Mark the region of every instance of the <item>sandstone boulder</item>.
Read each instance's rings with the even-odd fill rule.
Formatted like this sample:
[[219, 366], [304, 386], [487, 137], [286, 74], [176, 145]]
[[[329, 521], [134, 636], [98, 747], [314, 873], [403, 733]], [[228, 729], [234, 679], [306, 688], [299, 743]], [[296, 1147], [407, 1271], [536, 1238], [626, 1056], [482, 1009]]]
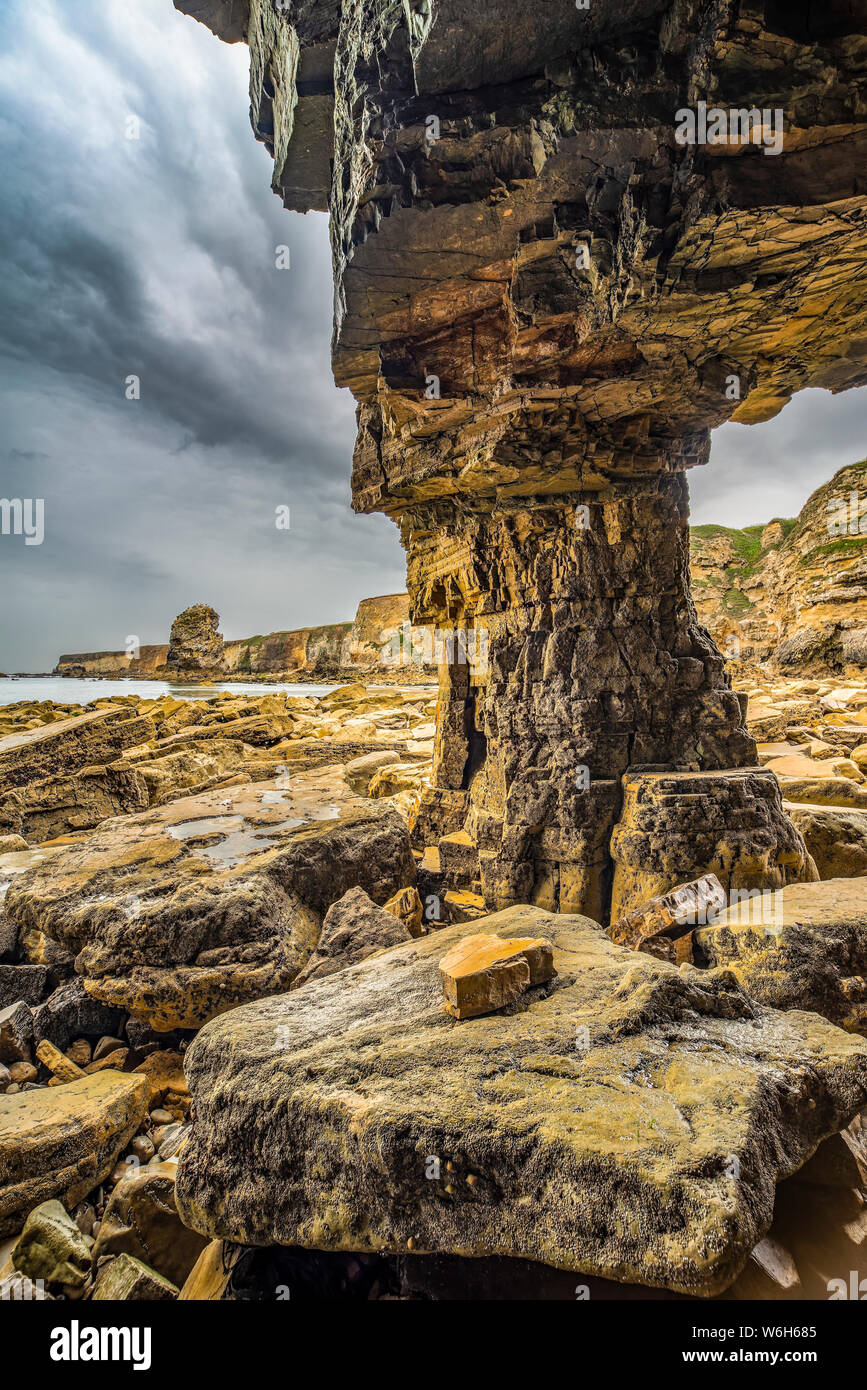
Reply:
[[34, 1281], [41, 1279], [48, 1284], [58, 1284], [78, 1288], [82, 1286], [90, 1272], [91, 1258], [90, 1249], [80, 1229], [59, 1201], [51, 1200], [41, 1204], [30, 1213], [12, 1253], [12, 1262], [17, 1270]]
[[611, 911], [612, 921], [701, 874], [715, 874], [726, 893], [743, 887], [775, 889], [803, 878], [814, 879], [818, 876], [800, 835], [783, 811], [779, 782], [769, 770], [757, 767], [715, 772], [653, 772], [624, 775], [622, 815], [610, 839], [614, 868]]
[[775, 1009], [811, 1010], [847, 1029], [867, 1033], [867, 882], [863, 879], [836, 879], [815, 883], [790, 885], [781, 892], [763, 893], [731, 905], [709, 925], [693, 932], [694, 960], [704, 965], [727, 967], [750, 996]]
[[177, 1298], [179, 1290], [176, 1286], [141, 1261], [125, 1252], [109, 1262], [99, 1271], [92, 1297], [93, 1301], [169, 1301]]
[[317, 946], [304, 968], [292, 983], [293, 990], [314, 979], [320, 979], [387, 948], [410, 940], [412, 935], [406, 926], [390, 911], [376, 905], [361, 887], [349, 890], [327, 910]]
[[787, 803], [786, 808], [797, 828], [803, 836], [808, 851], [815, 863], [821, 879], [867, 876], [867, 811], [833, 806], [821, 806], [809, 804]]
[[56, 1088], [45, 1088], [0, 1097], [0, 1236], [21, 1228], [28, 1212], [42, 1202], [56, 1197], [73, 1206], [110, 1174], [118, 1155], [137, 1131], [146, 1111], [148, 1088], [144, 1078], [106, 1071]]
[[[391, 808], [361, 800], [350, 793], [338, 772], [294, 776], [288, 789], [278, 781], [252, 783], [181, 800], [138, 816], [108, 822], [82, 843], [66, 846], [53, 858], [50, 875], [37, 865], [12, 883], [5, 908], [21, 928], [36, 928], [76, 954], [76, 968], [93, 1000], [127, 1011], [162, 1031], [198, 1027], [209, 1018], [244, 1001], [288, 988], [316, 946], [324, 914], [350, 888], [361, 887], [380, 903], [415, 880], [415, 870], [405, 825]], [[118, 1022], [106, 1020], [99, 1032], [115, 1032]]]
[[242, 1243], [298, 1245], [328, 1250], [420, 1251], [520, 1257], [626, 1281], [709, 1295], [731, 1283], [772, 1220], [775, 1182], [803, 1164], [821, 1140], [846, 1124], [867, 1098], [867, 1044], [812, 1014], [778, 1012], [750, 1002], [726, 973], [680, 969], [615, 945], [588, 919], [516, 907], [485, 919], [483, 930], [503, 938], [531, 934], [551, 941], [558, 978], [512, 1012], [457, 1023], [442, 1008], [439, 963], [446, 952], [479, 926], [455, 926], [396, 948], [296, 992], [246, 1006], [207, 1024], [185, 1055], [195, 1120], [179, 1166], [177, 1198], [183, 1220], [204, 1234]]
[[176, 1164], [172, 1163], [152, 1163], [125, 1177], [116, 1185], [106, 1206], [93, 1253], [95, 1263], [105, 1256], [126, 1253], [145, 1263], [174, 1284], [181, 1285], [187, 1278], [207, 1243], [206, 1239], [183, 1225], [178, 1214], [175, 1199]]

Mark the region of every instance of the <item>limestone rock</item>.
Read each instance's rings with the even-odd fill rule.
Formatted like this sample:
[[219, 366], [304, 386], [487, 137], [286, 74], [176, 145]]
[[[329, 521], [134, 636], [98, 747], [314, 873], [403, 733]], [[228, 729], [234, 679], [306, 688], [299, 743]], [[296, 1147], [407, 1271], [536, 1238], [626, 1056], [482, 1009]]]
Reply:
[[818, 872], [808, 855], [802, 838], [783, 811], [779, 784], [772, 773], [759, 767], [714, 773], [660, 772], [627, 774], [623, 780], [623, 809], [611, 839], [611, 853], [615, 863], [611, 911], [613, 920], [703, 872], [715, 874], [727, 894], [742, 887], [775, 889], [802, 878], [815, 879]]
[[457, 1019], [468, 1019], [496, 1011], [516, 1001], [530, 988], [547, 982], [555, 976], [551, 943], [547, 941], [533, 937], [503, 939], [486, 934], [470, 935], [453, 946], [440, 961], [446, 1010]]
[[140, 770], [116, 764], [110, 767], [92, 766], [68, 776], [45, 778], [7, 795], [0, 805], [0, 824], [16, 829], [33, 841], [42, 842], [64, 834], [91, 829], [110, 817], [145, 810], [149, 803], [148, 786]]
[[59, 1201], [51, 1200], [42, 1203], [30, 1213], [12, 1253], [12, 1261], [18, 1271], [35, 1281], [41, 1279], [48, 1284], [59, 1284], [78, 1288], [83, 1285], [91, 1269], [91, 1251], [78, 1226]]
[[243, 1007], [207, 1024], [185, 1055], [195, 1120], [178, 1169], [177, 1198], [183, 1221], [205, 1234], [241, 1243], [298, 1245], [327, 1250], [439, 1252], [533, 1258], [558, 1267], [690, 1292], [715, 1293], [731, 1282], [771, 1223], [775, 1182], [803, 1164], [821, 1140], [846, 1124], [867, 1098], [867, 1044], [813, 1014], [776, 1012], [750, 1002], [726, 973], [681, 969], [615, 945], [589, 920], [527, 907], [487, 917], [483, 929], [504, 939], [526, 934], [551, 940], [558, 979], [517, 1011], [459, 1023], [442, 1008], [439, 962], [450, 948], [479, 929], [477, 924], [445, 928], [292, 993]]
[[644, 949], [665, 959], [675, 960], [674, 942], [698, 925], [707, 923], [726, 903], [726, 895], [716, 875], [710, 874], [698, 880], [683, 885], [629, 912], [609, 926], [608, 934], [614, 942], [636, 950]]
[[[333, 371], [359, 402], [352, 503], [358, 512], [383, 511], [401, 525], [413, 622], [446, 630], [470, 657], [443, 661], [432, 789], [467, 793], [466, 831], [478, 847], [482, 888], [490, 906], [522, 902], [604, 918], [615, 870], [609, 850], [624, 774], [645, 768], [713, 773], [754, 764], [755, 746], [720, 656], [698, 620], [690, 593], [686, 470], [707, 461], [710, 431], [729, 418], [748, 424], [772, 418], [799, 388], [848, 389], [863, 383], [867, 357], [867, 308], [857, 272], [865, 254], [864, 194], [851, 175], [861, 162], [860, 17], [845, 4], [817, 26], [783, 4], [719, 9], [698, 23], [696, 8], [615, 1], [580, 9], [561, 0], [541, 0], [522, 11], [504, 0], [469, 7], [448, 1], [275, 7], [257, 1], [249, 23], [251, 124], [274, 159], [272, 185], [289, 208], [328, 205], [335, 281]], [[750, 106], [781, 112], [772, 159], [767, 131], [683, 145], [682, 102], [742, 100], [746, 73]], [[860, 517], [826, 569], [855, 605], [860, 584]], [[226, 33], [223, 7], [176, 0]], [[864, 620], [853, 617], [840, 655], [864, 650]], [[704, 795], [732, 809], [725, 785], [707, 782]], [[832, 638], [842, 630], [836, 603], [826, 594]], [[810, 878], [804, 860], [789, 864], [788, 879]], [[698, 859], [686, 876], [714, 870]], [[789, 834], [780, 808], [777, 841]]]
[[814, 860], [821, 879], [867, 876], [867, 809], [861, 811], [833, 806], [789, 803], [787, 809], [794, 823], [802, 835], [808, 852]]
[[764, 892], [731, 905], [709, 926], [697, 929], [693, 935], [696, 964], [727, 967], [749, 995], [774, 1008], [813, 1010], [843, 1027], [867, 1034], [867, 881], [860, 879], [835, 879], [816, 883], [790, 885], [780, 893]]
[[83, 1036], [95, 1038], [118, 1031], [122, 1016], [121, 1010], [97, 999], [87, 992], [82, 981], [76, 978], [64, 983], [33, 1011], [34, 1037], [38, 1043], [45, 1039], [61, 1051], [65, 1050], [74, 1039]]
[[207, 605], [197, 604], [186, 609], [173, 620], [166, 660], [166, 670], [186, 671], [218, 672], [223, 669], [223, 641], [218, 629], [219, 617], [215, 610]]
[[40, 965], [21, 964], [17, 965], [0, 965], [0, 1008], [5, 1008], [21, 1001], [33, 1005], [40, 1003], [50, 991], [52, 982], [51, 972], [47, 966]]
[[31, 1011], [27, 1004], [20, 1000], [14, 1004], [0, 1010], [0, 1062], [7, 1063], [30, 1059], [30, 1053], [33, 1031], [33, 1023]]
[[60, 1081], [66, 1083], [81, 1079], [85, 1074], [83, 1069], [57, 1049], [53, 1044], [44, 1039], [36, 1045], [36, 1055], [40, 1062]]
[[388, 750], [383, 750], [361, 756], [347, 763], [344, 770], [346, 780], [351, 789], [360, 795], [367, 795], [373, 776], [379, 768], [394, 764], [394, 754]]
[[425, 934], [426, 928], [423, 921], [424, 908], [416, 887], [407, 887], [399, 891], [384, 904], [384, 910], [393, 914], [403, 923], [410, 936], [417, 937]]
[[180, 1286], [186, 1280], [207, 1243], [206, 1239], [183, 1225], [178, 1214], [175, 1199], [175, 1164], [153, 1163], [126, 1177], [116, 1185], [106, 1206], [93, 1252], [94, 1263], [98, 1263], [102, 1257], [126, 1253], [143, 1262], [172, 1283]]
[[117, 759], [123, 750], [147, 741], [155, 735], [155, 726], [149, 718], [138, 715], [128, 707], [122, 707], [85, 713], [22, 733], [16, 733], [0, 739], [0, 812], [3, 806], [2, 795], [48, 778], [53, 780], [72, 773], [88, 765], [103, 765]]
[[[362, 887], [379, 903], [414, 881], [415, 873], [406, 827], [390, 807], [357, 799], [334, 771], [293, 776], [288, 789], [270, 780], [219, 790], [104, 824], [83, 843], [68, 845], [52, 858], [51, 875], [38, 864], [15, 880], [7, 894], [6, 911], [23, 928], [37, 928], [75, 954], [76, 968], [93, 1000], [147, 1021], [160, 1031], [197, 1027], [214, 1015], [247, 1000], [288, 988], [315, 948], [325, 912], [349, 888]], [[71, 1036], [116, 1032], [118, 1011], [96, 1030], [79, 1026]]]
[[0, 1236], [21, 1228], [27, 1213], [44, 1200], [59, 1198], [73, 1206], [109, 1175], [120, 1152], [138, 1129], [146, 1111], [148, 1088], [144, 1078], [107, 1071], [55, 1088], [34, 1090], [0, 1098]]
[[292, 983], [293, 990], [315, 979], [321, 979], [382, 950], [406, 942], [412, 935], [406, 926], [386, 907], [378, 907], [362, 888], [352, 888], [330, 906], [326, 914], [317, 946], [304, 968]]
[[109, 1262], [99, 1271], [92, 1297], [93, 1301], [169, 1301], [177, 1298], [179, 1292], [178, 1287], [138, 1259], [124, 1252]]

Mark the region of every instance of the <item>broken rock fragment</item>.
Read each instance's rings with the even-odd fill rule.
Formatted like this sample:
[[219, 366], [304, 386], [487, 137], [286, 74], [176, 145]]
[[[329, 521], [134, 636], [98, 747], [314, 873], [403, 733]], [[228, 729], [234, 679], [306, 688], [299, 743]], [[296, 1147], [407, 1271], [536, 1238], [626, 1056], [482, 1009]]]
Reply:
[[56, 1196], [71, 1205], [81, 1200], [111, 1172], [118, 1155], [137, 1131], [146, 1112], [149, 1085], [144, 1077], [105, 1071], [58, 1087], [0, 1096], [0, 1237], [18, 1230], [33, 1207]]
[[609, 927], [608, 935], [619, 944], [670, 960], [676, 960], [675, 942], [697, 926], [704, 925], [726, 906], [726, 895], [719, 881], [714, 874], [708, 874], [697, 880], [680, 886], [661, 896], [652, 899], [641, 907], [626, 913]]
[[446, 1010], [458, 1019], [466, 1019], [493, 1012], [515, 1001], [531, 986], [543, 983], [555, 975], [551, 943], [539, 938], [519, 938], [503, 940], [495, 936], [479, 934], [467, 937], [449, 950], [440, 962]]

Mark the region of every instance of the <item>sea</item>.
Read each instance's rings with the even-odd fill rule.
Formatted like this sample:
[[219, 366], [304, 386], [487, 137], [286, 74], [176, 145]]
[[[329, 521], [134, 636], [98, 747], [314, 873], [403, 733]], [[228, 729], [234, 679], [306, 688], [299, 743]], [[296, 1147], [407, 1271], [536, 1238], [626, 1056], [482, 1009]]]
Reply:
[[178, 683], [168, 681], [123, 679], [116, 680], [82, 679], [47, 676], [43, 677], [20, 676], [0, 679], [0, 707], [24, 701], [51, 701], [66, 705], [86, 705], [98, 699], [116, 696], [136, 695], [144, 699], [152, 699], [167, 695], [186, 700], [206, 700], [223, 691], [239, 695], [260, 695], [282, 692], [297, 696], [321, 696], [337, 688], [335, 684], [289, 683], [284, 684], [231, 682], [210, 684]]

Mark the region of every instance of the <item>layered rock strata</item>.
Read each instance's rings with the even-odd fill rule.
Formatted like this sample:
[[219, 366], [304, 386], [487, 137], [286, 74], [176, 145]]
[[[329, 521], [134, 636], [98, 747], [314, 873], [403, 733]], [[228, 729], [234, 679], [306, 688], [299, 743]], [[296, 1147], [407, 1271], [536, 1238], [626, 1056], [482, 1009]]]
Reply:
[[863, 668], [867, 663], [867, 461], [844, 467], [809, 497], [796, 520], [779, 519], [740, 530], [706, 524], [691, 531], [691, 569], [697, 612], [717, 642], [733, 655], [749, 661], [770, 661], [777, 669], [812, 671]]
[[[524, 900], [605, 916], [613, 873], [609, 837], [621, 815], [621, 777], [645, 764], [711, 773], [757, 761], [718, 653], [697, 622], [689, 591], [685, 468], [707, 461], [710, 429], [730, 417], [748, 424], [771, 418], [800, 387], [849, 388], [866, 380], [867, 326], [863, 95], [865, 27], [848, 6], [834, 2], [808, 19], [769, 0], [624, 0], [581, 8], [549, 0], [518, 11], [504, 0], [469, 7], [461, 0], [363, 0], [349, 8], [328, 0], [223, 5], [174, 0], [230, 42], [245, 37], [250, 49], [253, 130], [274, 156], [273, 186], [290, 208], [329, 207], [335, 278], [334, 374], [359, 400], [353, 495], [357, 511], [383, 510], [400, 523], [414, 622], [468, 631], [485, 658], [444, 671], [432, 795], [467, 792], [466, 830], [479, 851], [479, 883], [493, 906]], [[782, 810], [769, 808], [780, 843], [794, 835]], [[711, 107], [714, 138], [695, 144]]]

